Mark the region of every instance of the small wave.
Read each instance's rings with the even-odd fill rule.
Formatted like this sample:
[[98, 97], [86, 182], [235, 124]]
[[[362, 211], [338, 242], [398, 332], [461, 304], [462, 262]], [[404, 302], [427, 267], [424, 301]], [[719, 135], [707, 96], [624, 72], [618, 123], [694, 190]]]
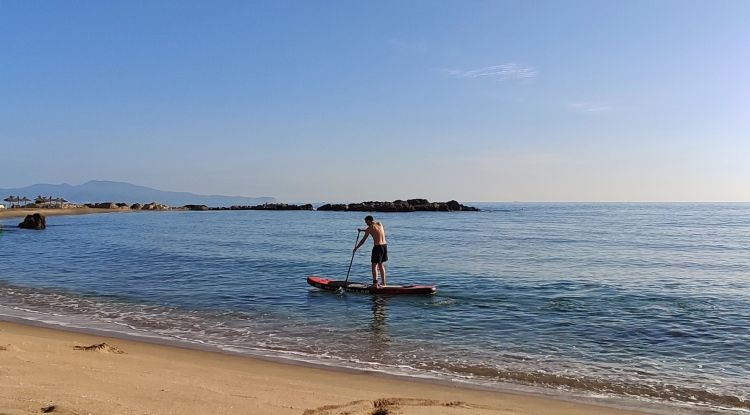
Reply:
[[583, 376], [574, 376], [536, 371], [511, 371], [476, 365], [452, 365], [447, 367], [451, 372], [468, 376], [508, 382], [555, 388], [562, 388], [586, 392], [600, 393], [608, 395], [647, 398], [666, 402], [699, 403], [715, 407], [750, 410], [750, 401], [733, 395], [714, 392], [707, 390], [680, 386], [656, 382], [644, 383], [615, 382]]
[[453, 305], [457, 303], [457, 300], [453, 298], [444, 298], [433, 301], [434, 302], [425, 303], [426, 306], [433, 307], [444, 307]]

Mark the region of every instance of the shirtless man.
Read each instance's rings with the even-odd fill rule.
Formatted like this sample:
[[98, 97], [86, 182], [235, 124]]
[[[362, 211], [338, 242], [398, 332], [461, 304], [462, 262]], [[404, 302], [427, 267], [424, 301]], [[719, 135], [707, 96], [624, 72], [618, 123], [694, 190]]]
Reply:
[[371, 256], [371, 261], [373, 285], [378, 287], [378, 272], [380, 273], [382, 284], [379, 286], [386, 286], [386, 273], [384, 263], [388, 260], [387, 251], [387, 245], [384, 226], [379, 221], [374, 221], [373, 217], [368, 215], [365, 219], [367, 225], [367, 229], [357, 229], [360, 231], [364, 231], [365, 235], [359, 243], [354, 249], [355, 253], [364, 243], [368, 236], [372, 236], [374, 244]]

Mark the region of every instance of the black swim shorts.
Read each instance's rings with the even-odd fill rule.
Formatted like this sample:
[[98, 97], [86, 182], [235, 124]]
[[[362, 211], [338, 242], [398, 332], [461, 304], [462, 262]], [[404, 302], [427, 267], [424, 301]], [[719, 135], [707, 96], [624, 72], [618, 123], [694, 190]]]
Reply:
[[383, 263], [388, 260], [387, 249], [387, 245], [374, 245], [372, 250], [371, 261], [373, 263]]

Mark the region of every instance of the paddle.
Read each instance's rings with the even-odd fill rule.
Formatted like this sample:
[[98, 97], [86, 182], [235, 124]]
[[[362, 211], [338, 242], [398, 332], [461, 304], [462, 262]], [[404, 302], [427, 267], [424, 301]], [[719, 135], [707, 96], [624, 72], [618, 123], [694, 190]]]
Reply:
[[[345, 281], [342, 287], [341, 285], [337, 291], [339, 293], [343, 293], [344, 291], [344, 287], [346, 287], [350, 273], [353, 261], [354, 256], [356, 251], [353, 250]], [[358, 229], [357, 237], [354, 246], [354, 248], [356, 248], [359, 241], [359, 236], [362, 231]]]

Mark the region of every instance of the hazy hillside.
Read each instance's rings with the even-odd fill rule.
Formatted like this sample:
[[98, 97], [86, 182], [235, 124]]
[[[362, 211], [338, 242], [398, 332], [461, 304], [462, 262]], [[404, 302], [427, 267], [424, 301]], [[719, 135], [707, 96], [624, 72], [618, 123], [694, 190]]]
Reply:
[[103, 202], [111, 202], [142, 203], [155, 202], [164, 203], [171, 206], [180, 206], [188, 204], [204, 204], [210, 206], [255, 205], [265, 203], [273, 203], [277, 199], [270, 197], [253, 197], [214, 195], [201, 195], [185, 192], [164, 191], [147, 187], [122, 182], [106, 181], [90, 181], [83, 184], [75, 186], [67, 184], [38, 184], [22, 188], [6, 189], [0, 189], [0, 200], [11, 195], [34, 199], [39, 195], [57, 197], [63, 197], [72, 203]]

